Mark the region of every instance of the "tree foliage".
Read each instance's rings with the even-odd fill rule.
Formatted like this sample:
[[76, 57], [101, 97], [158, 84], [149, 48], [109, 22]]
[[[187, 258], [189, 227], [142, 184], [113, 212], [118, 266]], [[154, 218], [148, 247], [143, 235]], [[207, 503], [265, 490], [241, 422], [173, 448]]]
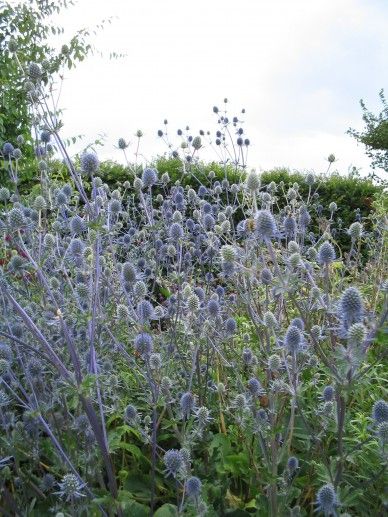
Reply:
[[359, 142], [366, 146], [366, 154], [372, 159], [372, 167], [375, 169], [380, 168], [387, 172], [388, 172], [388, 105], [384, 93], [383, 88], [379, 93], [383, 108], [380, 113], [376, 115], [368, 110], [363, 100], [360, 101], [363, 112], [363, 116], [362, 117], [365, 124], [365, 129], [361, 132], [351, 128], [347, 131], [352, 136]]
[[[42, 67], [46, 74], [52, 76], [57, 74], [60, 79], [65, 69], [69, 69], [85, 59], [87, 55], [93, 52], [94, 48], [90, 42], [89, 38], [95, 30], [83, 29], [79, 30], [69, 39], [65, 40], [64, 29], [52, 22], [52, 17], [75, 3], [70, 0], [28, 0], [17, 4], [9, 2], [0, 2], [0, 97], [1, 101], [0, 120], [0, 144], [7, 140], [15, 143], [17, 135], [23, 135], [26, 141], [30, 139], [31, 116], [26, 88], [25, 74], [21, 73], [31, 62], [36, 62]], [[95, 28], [100, 30], [106, 22], [103, 22]], [[58, 41], [58, 48], [54, 47], [56, 37]], [[44, 82], [48, 81], [43, 77]]]

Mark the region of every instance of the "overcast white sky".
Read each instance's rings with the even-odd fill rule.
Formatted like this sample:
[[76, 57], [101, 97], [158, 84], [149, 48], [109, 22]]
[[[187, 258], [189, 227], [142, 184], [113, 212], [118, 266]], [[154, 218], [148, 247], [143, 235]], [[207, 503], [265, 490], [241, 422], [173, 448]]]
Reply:
[[111, 61], [107, 58], [93, 57], [66, 74], [60, 104], [64, 109], [64, 135], [84, 134], [83, 146], [102, 134], [106, 134], [106, 145], [99, 155], [119, 160], [121, 156], [114, 146], [120, 136], [133, 141], [133, 134], [139, 127], [146, 134], [143, 150], [147, 156], [161, 154], [165, 149], [155, 134], [166, 117], [171, 131], [188, 124], [195, 134], [200, 129], [217, 130], [211, 106], [222, 105], [223, 97], [229, 97], [231, 113], [246, 108], [245, 129], [251, 141], [249, 165], [259, 170], [279, 166], [322, 172], [326, 167], [325, 158], [332, 152], [337, 158], [336, 168], [344, 173], [352, 164], [368, 172], [370, 164], [362, 148], [345, 132], [349, 126], [362, 128], [360, 101], [362, 97], [372, 111], [381, 109], [378, 94], [380, 89], [388, 86], [388, 2], [384, 0], [268, 0], [197, 0], [190, 2], [179, 0], [79, 0], [76, 6], [61, 14], [60, 23], [69, 34], [85, 26], [92, 26], [104, 18], [115, 17], [110, 25], [99, 34], [95, 41], [100, 50], [127, 53], [127, 58]]

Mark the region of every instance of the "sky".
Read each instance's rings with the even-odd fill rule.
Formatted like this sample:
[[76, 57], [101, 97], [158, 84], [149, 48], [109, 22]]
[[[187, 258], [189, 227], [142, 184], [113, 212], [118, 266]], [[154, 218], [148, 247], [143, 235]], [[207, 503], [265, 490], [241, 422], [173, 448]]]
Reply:
[[[370, 162], [361, 146], [345, 132], [350, 127], [362, 129], [362, 114], [359, 102], [362, 97], [371, 111], [380, 111], [379, 90], [388, 86], [388, 2], [384, 0], [248, 0], [241, 2], [226, 0], [197, 0], [193, 2], [178, 0], [78, 0], [77, 5], [62, 12], [58, 21], [68, 36], [83, 27], [92, 27], [105, 18], [112, 17], [111, 23], [92, 40], [105, 55], [90, 57], [75, 69], [66, 72], [59, 104], [64, 110], [64, 137], [83, 134], [84, 139], [71, 148], [74, 153], [104, 134], [104, 148], [97, 148], [99, 156], [120, 161], [123, 154], [115, 148], [119, 136], [134, 143], [134, 133], [140, 128], [145, 134], [141, 149], [148, 158], [164, 153], [166, 148], [157, 136], [157, 130], [163, 127], [163, 120], [168, 118], [170, 134], [189, 124], [194, 136], [201, 129], [215, 132], [217, 125], [212, 109], [214, 105], [222, 106], [226, 96], [231, 116], [246, 108], [244, 130], [251, 142], [248, 164], [259, 171], [282, 166], [305, 171], [324, 172], [327, 167], [326, 157], [333, 152], [336, 157], [335, 168], [344, 174], [354, 165], [365, 175], [370, 169]], [[124, 53], [124, 58], [109, 60], [109, 52]]]

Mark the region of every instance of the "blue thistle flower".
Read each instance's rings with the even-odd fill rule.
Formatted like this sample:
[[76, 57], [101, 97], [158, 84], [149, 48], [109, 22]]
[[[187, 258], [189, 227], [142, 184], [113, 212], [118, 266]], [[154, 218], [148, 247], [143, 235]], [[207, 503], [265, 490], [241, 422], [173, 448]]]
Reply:
[[180, 401], [180, 406], [182, 414], [182, 418], [184, 419], [188, 419], [189, 418], [191, 413], [194, 408], [195, 400], [194, 395], [190, 392], [186, 392], [181, 396]]
[[62, 478], [62, 482], [59, 483], [60, 490], [54, 493], [62, 497], [67, 501], [72, 501], [81, 497], [85, 497], [85, 494], [81, 494], [81, 490], [85, 487], [74, 474], [67, 474]]
[[225, 328], [228, 334], [230, 334], [230, 335], [235, 333], [237, 329], [237, 324], [235, 319], [231, 317], [225, 321]]
[[79, 235], [83, 233], [86, 229], [86, 226], [84, 220], [78, 215], [76, 215], [71, 219], [70, 224], [70, 228], [71, 234]]
[[336, 258], [335, 251], [333, 245], [328, 241], [324, 241], [319, 248], [318, 253], [318, 259], [319, 263], [323, 265], [327, 265], [333, 262]]
[[214, 299], [210, 299], [207, 305], [207, 309], [209, 314], [212, 318], [216, 318], [220, 313], [220, 306], [218, 301]]
[[253, 359], [253, 353], [251, 349], [249, 348], [245, 348], [242, 355], [244, 363], [247, 365], [251, 364]]
[[136, 407], [131, 404], [128, 404], [125, 409], [124, 416], [124, 417], [126, 421], [129, 425], [134, 425], [138, 420], [139, 416]]
[[285, 218], [284, 223], [284, 227], [285, 233], [287, 237], [294, 237], [294, 236], [296, 232], [296, 224], [295, 219], [291, 216], [289, 216]]
[[380, 424], [380, 423], [388, 421], [388, 403], [383, 400], [379, 400], [374, 403], [372, 411], [372, 417], [376, 424]]
[[120, 200], [116, 199], [111, 200], [111, 201], [109, 205], [109, 209], [111, 213], [116, 215], [119, 214], [119, 213], [121, 209], [121, 204]]
[[167, 476], [171, 476], [176, 477], [179, 472], [183, 466], [183, 459], [181, 454], [179, 450], [174, 449], [170, 449], [165, 453], [164, 458], [164, 463], [166, 468], [166, 472]]
[[118, 145], [119, 149], [124, 150], [128, 147], [129, 144], [126, 142], [124, 138], [119, 138], [118, 143]]
[[203, 197], [206, 195], [207, 195], [208, 191], [206, 187], [202, 185], [200, 185], [198, 189], [198, 196], [202, 198]]
[[301, 230], [305, 231], [311, 221], [311, 217], [309, 213], [305, 207], [302, 207], [299, 214], [299, 225], [301, 229]]
[[210, 230], [214, 227], [215, 223], [215, 221], [212, 215], [210, 214], [205, 214], [204, 219], [203, 217], [203, 222], [205, 229]]
[[153, 340], [151, 336], [147, 333], [144, 332], [139, 334], [135, 337], [134, 344], [134, 346], [137, 353], [142, 356], [147, 356], [151, 354], [153, 349]]
[[202, 488], [202, 484], [198, 477], [193, 476], [189, 478], [188, 478], [185, 485], [185, 489], [188, 497], [191, 498], [196, 499], [200, 496]]
[[339, 315], [342, 321], [347, 325], [351, 325], [352, 323], [356, 323], [360, 321], [362, 317], [363, 313], [363, 301], [360, 293], [357, 288], [353, 287], [348, 287], [345, 291], [342, 296], [339, 303], [338, 310]]
[[54, 487], [56, 483], [55, 477], [51, 474], [50, 473], [46, 473], [43, 477], [40, 485], [43, 492], [47, 492], [51, 491]]
[[125, 282], [131, 285], [135, 283], [137, 279], [137, 275], [135, 267], [130, 263], [129, 262], [125, 262], [122, 267], [122, 275]]
[[329, 385], [325, 387], [322, 393], [322, 397], [325, 402], [329, 402], [333, 400], [334, 394], [334, 390], [333, 386]]
[[25, 220], [24, 215], [22, 210], [16, 207], [15, 207], [8, 213], [8, 217], [10, 228], [10, 229], [14, 231], [18, 230], [24, 226], [25, 222]]
[[69, 198], [71, 197], [73, 190], [71, 186], [72, 185], [66, 184], [62, 187], [62, 192]]
[[40, 138], [42, 142], [46, 144], [50, 142], [51, 138], [51, 135], [49, 131], [45, 130], [43, 130], [40, 135]]
[[300, 350], [302, 343], [303, 337], [298, 327], [290, 325], [286, 333], [284, 340], [284, 344], [287, 349], [290, 353], [296, 353]]
[[145, 188], [151, 187], [152, 186], [157, 183], [158, 179], [158, 173], [156, 169], [152, 168], [145, 168], [143, 172], [142, 177], [142, 181]]
[[272, 283], [273, 277], [271, 272], [268, 268], [264, 268], [261, 272], [261, 273], [260, 277], [263, 284], [265, 285], [269, 285]]
[[10, 143], [8, 142], [4, 142], [2, 150], [4, 157], [9, 158], [13, 155], [14, 150], [14, 146]]
[[288, 458], [287, 465], [288, 470], [292, 473], [294, 473], [299, 467], [299, 461], [297, 457], [293, 456], [292, 456]]
[[35, 63], [36, 62], [31, 62], [28, 66], [27, 73], [28, 71], [28, 75], [32, 81], [36, 82], [40, 80], [42, 76], [42, 70], [39, 64]]
[[138, 318], [141, 323], [144, 323], [154, 318], [154, 309], [151, 303], [147, 300], [142, 300], [137, 306], [137, 310], [136, 308]]
[[80, 158], [81, 168], [84, 173], [91, 174], [95, 173], [98, 170], [99, 166], [99, 162], [98, 158], [96, 154], [92, 152], [84, 152], [81, 156]]
[[259, 210], [256, 217], [256, 232], [259, 237], [265, 240], [271, 239], [277, 231], [276, 223], [272, 213], [267, 210]]
[[251, 378], [248, 382], [248, 389], [250, 393], [253, 397], [256, 397], [260, 395], [263, 391], [261, 384], [259, 380], [255, 378]]
[[303, 331], [305, 326], [303, 321], [301, 318], [297, 317], [298, 318], [294, 318], [291, 322], [290, 325], [296, 327], [301, 331]]
[[174, 241], [179, 241], [183, 236], [183, 229], [181, 225], [179, 223], [175, 222], [174, 224], [173, 222], [169, 230], [169, 237]]
[[336, 506], [338, 505], [337, 498], [333, 485], [327, 484], [320, 488], [317, 494], [317, 499], [316, 503], [318, 506], [317, 510], [323, 512], [325, 516], [336, 515], [335, 510]]
[[78, 239], [79, 238], [75, 238], [71, 240], [69, 247], [69, 254], [74, 257], [78, 257], [82, 255], [85, 246], [82, 240]]

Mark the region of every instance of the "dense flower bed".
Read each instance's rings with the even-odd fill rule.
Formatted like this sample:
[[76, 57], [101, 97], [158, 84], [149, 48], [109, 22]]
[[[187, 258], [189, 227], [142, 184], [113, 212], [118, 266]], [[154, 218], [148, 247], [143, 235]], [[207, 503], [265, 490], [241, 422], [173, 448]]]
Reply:
[[[356, 220], [347, 228], [335, 228], [336, 201], [321, 209], [319, 229], [312, 233], [310, 226], [319, 201], [297, 183], [284, 191], [274, 183], [263, 186], [255, 170], [246, 174], [243, 154], [236, 156], [235, 167], [240, 173], [240, 182], [210, 178], [208, 184], [184, 187], [152, 167], [143, 167], [133, 180], [112, 191], [99, 177], [99, 160], [93, 151], [82, 153], [78, 171], [66, 151], [52, 117], [42, 107], [38, 68], [30, 67], [35, 86], [33, 102], [40, 115], [39, 167], [42, 174], [42, 191], [28, 203], [15, 192], [0, 188], [2, 246], [0, 344], [1, 504], [4, 514], [139, 515], [311, 515], [314, 509], [325, 515], [376, 515], [384, 510], [383, 489], [388, 433], [388, 403], [381, 399], [387, 375], [382, 363], [387, 313], [386, 244], [383, 213], [376, 212], [368, 232], [363, 220]], [[62, 153], [72, 181], [59, 187], [50, 183], [48, 151], [55, 146]], [[16, 175], [17, 158], [12, 144], [3, 145], [3, 158]], [[221, 137], [237, 122], [220, 118]], [[347, 253], [337, 244], [336, 231], [349, 240]], [[192, 157], [201, 145], [201, 139], [186, 142]], [[85, 178], [91, 187], [88, 194], [84, 187]]]

